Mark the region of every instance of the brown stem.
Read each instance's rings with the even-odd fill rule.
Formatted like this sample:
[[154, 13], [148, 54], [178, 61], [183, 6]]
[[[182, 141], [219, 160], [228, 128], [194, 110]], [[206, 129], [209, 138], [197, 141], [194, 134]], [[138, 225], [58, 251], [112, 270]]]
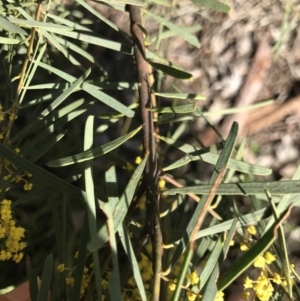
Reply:
[[146, 59], [143, 33], [141, 29], [142, 23], [140, 9], [139, 7], [130, 5], [129, 9], [131, 28], [138, 81], [139, 101], [143, 126], [143, 145], [144, 155], [148, 155], [148, 160], [146, 166], [144, 175], [146, 183], [147, 215], [147, 225], [152, 239], [153, 257], [153, 266], [154, 276], [152, 301], [158, 301], [160, 294], [160, 280], [162, 249], [162, 241], [159, 217], [159, 199], [157, 185], [158, 172], [157, 167], [156, 148], [154, 134], [153, 115], [147, 108], [152, 108], [151, 99], [151, 89], [148, 80], [148, 63]]

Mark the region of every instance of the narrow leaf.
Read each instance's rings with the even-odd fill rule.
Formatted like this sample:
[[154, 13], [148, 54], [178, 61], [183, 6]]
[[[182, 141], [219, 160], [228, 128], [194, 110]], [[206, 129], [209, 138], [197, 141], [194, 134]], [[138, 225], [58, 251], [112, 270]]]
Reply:
[[131, 138], [137, 133], [138, 133], [141, 128], [141, 126], [131, 132], [112, 141], [102, 146], [100, 146], [94, 149], [86, 151], [82, 153], [67, 157], [49, 162], [47, 164], [48, 166], [53, 167], [58, 167], [70, 165], [77, 163], [79, 163], [93, 159], [103, 155], [113, 150], [121, 145]]
[[143, 6], [145, 5], [144, 1], [136, 0], [101, 0], [101, 2], [108, 3], [108, 4], [115, 3], [119, 3], [126, 4], [130, 5]]
[[[109, 288], [110, 296], [111, 300], [122, 300], [121, 285], [120, 280], [120, 276], [118, 260], [118, 251], [116, 239], [115, 234], [116, 230], [114, 225], [114, 221], [112, 211], [112, 203], [111, 205], [108, 201], [103, 209], [103, 210], [107, 217], [107, 222], [106, 220], [108, 230], [109, 240], [110, 245], [112, 254], [112, 258], [113, 270], [111, 276], [109, 280]], [[93, 252], [97, 252], [99, 251], [95, 251]]]
[[[161, 42], [161, 40], [169, 38], [176, 37], [177, 35], [176, 33], [170, 30], [163, 31], [165, 32], [160, 33], [159, 37], [157, 37]], [[198, 24], [199, 25], [196, 25], [185, 27], [184, 28], [185, 31], [191, 33], [195, 33], [199, 32], [202, 28], [202, 26]], [[156, 39], [156, 37], [155, 38], [152, 39]]]
[[[178, 141], [165, 137], [157, 135], [158, 138], [167, 143], [177, 148], [187, 154], [187, 155], [168, 166], [163, 168], [164, 171], [166, 171], [174, 169], [187, 164], [192, 161], [202, 160], [203, 161], [215, 165], [219, 157], [219, 155], [215, 153], [211, 152], [206, 149], [202, 149], [195, 146]], [[228, 163], [227, 168], [235, 170], [246, 173], [261, 175], [268, 175], [272, 172], [270, 169], [244, 162], [234, 159], [230, 159]]]
[[227, 5], [223, 3], [219, 2], [215, 0], [192, 0], [193, 2], [197, 4], [213, 10], [227, 13], [230, 12], [231, 9], [230, 6]]
[[190, 79], [194, 76], [193, 75], [189, 73], [182, 70], [176, 68], [172, 66], [164, 65], [159, 63], [155, 63], [150, 61], [149, 63], [151, 64], [154, 69], [161, 71], [175, 78], [182, 79]]
[[[118, 111], [128, 117], [131, 118], [135, 115], [134, 111], [128, 108], [123, 104], [112, 97], [108, 95], [103, 92], [98, 90], [98, 88], [93, 86], [93, 85], [87, 83], [83, 83], [81, 87], [79, 87], [94, 97], [98, 100], [113, 108], [114, 110]], [[76, 78], [63, 71], [53, 67], [44, 63], [40, 62], [39, 66], [59, 76], [69, 82], [73, 82]]]
[[[94, 183], [92, 171], [93, 169], [93, 161], [86, 161], [84, 171], [85, 181], [87, 212], [90, 235], [91, 241], [97, 240], [97, 230], [96, 219], [97, 221], [96, 212], [96, 202], [94, 190]], [[94, 133], [94, 116], [89, 116], [86, 122], [84, 136], [84, 144], [83, 148], [85, 152], [91, 149], [93, 145]], [[99, 255], [97, 251], [92, 253], [93, 258], [96, 283], [101, 283], [101, 275], [99, 261]], [[97, 291], [98, 299], [101, 299], [102, 290], [99, 285], [96, 285]]]
[[[288, 194], [284, 194], [280, 199], [278, 203], [277, 210], [279, 213], [280, 214], [287, 208], [289, 204], [289, 199], [292, 197]], [[300, 179], [300, 166], [299, 164], [292, 178], [293, 181], [299, 181]], [[266, 227], [264, 231], [266, 231], [271, 227], [275, 220], [274, 216], [271, 216]]]
[[199, 100], [205, 100], [206, 98], [206, 97], [200, 94], [186, 93], [160, 93], [156, 92], [155, 94], [156, 96], [160, 96], [164, 98], [178, 99], [182, 99]]
[[91, 70], [92, 69], [89, 69], [80, 77], [65, 91], [48, 107], [43, 111], [41, 112], [37, 118], [41, 120], [51, 112], [59, 105], [72, 93], [79, 87], [88, 76], [90, 74]]
[[29, 281], [29, 286], [30, 296], [31, 300], [37, 300], [38, 295], [39, 293], [38, 282], [38, 278], [37, 271], [33, 269], [32, 268], [30, 260], [26, 260], [26, 266], [27, 274]]
[[28, 27], [33, 28], [31, 27], [40, 28], [44, 28], [45, 30], [55, 32], [60, 33], [63, 31], [71, 31], [74, 29], [66, 26], [56, 24], [52, 24], [48, 22], [42, 22], [30, 20], [18, 19], [11, 17], [9, 17], [8, 20], [13, 23], [16, 24], [20, 24], [18, 25]]
[[76, 261], [76, 266], [74, 278], [74, 283], [72, 291], [71, 300], [74, 301], [79, 301], [80, 299], [80, 292], [82, 280], [86, 259], [87, 254], [87, 250], [86, 246], [89, 238], [89, 231], [87, 214], [85, 214], [85, 216], [82, 230], [79, 244], [78, 253], [78, 257]]
[[112, 22], [108, 19], [102, 15], [95, 9], [89, 5], [89, 3], [82, 0], [76, 0], [77, 2], [90, 12], [100, 20], [107, 24], [108, 25], [115, 30], [118, 31], [118, 27]]
[[200, 47], [200, 44], [197, 38], [193, 35], [188, 32], [183, 28], [176, 25], [172, 22], [153, 13], [152, 13], [148, 10], [143, 10], [144, 13], [148, 15], [155, 20], [161, 24], [167, 27], [174, 32], [179, 35], [188, 42], [194, 46], [198, 48]]
[[60, 34], [67, 37], [84, 42], [85, 42], [106, 48], [111, 49], [118, 52], [123, 52], [127, 54], [132, 54], [132, 47], [128, 45], [121, 44], [121, 43], [102, 38], [93, 35], [88, 33], [83, 33], [72, 31], [74, 32], [62, 31]]
[[134, 278], [138, 289], [139, 290], [142, 301], [147, 301], [147, 299], [145, 289], [141, 275], [139, 266], [132, 246], [129, 235], [126, 229], [124, 221], [121, 226], [118, 229], [118, 230], [123, 247], [126, 253], [127, 257], [130, 262], [130, 266], [132, 267], [133, 275]]
[[196, 109], [197, 104], [195, 103], [193, 104], [183, 105], [179, 106], [169, 107], [164, 107], [149, 109], [152, 112], [157, 112], [162, 114], [165, 113], [175, 113], [180, 114], [191, 113], [195, 111]]
[[22, 41], [21, 40], [13, 38], [0, 37], [0, 44], [2, 44], [7, 45], [5, 44], [11, 45], [18, 44]]
[[[238, 183], [220, 184], [214, 193], [217, 195], [256, 195], [265, 194], [265, 190], [271, 191], [269, 192], [274, 195], [279, 194], [279, 195], [290, 194], [300, 194], [300, 181], [276, 181], [274, 182], [254, 182], [246, 183], [248, 182]], [[170, 195], [174, 195], [178, 193], [183, 194], [191, 193], [196, 194], [207, 194], [210, 192], [212, 185], [201, 185], [197, 186], [193, 186], [180, 188], [174, 188], [169, 190], [163, 191], [163, 194]]]
[[35, 151], [31, 157], [30, 156], [30, 161], [34, 162], [36, 161], [46, 153], [51, 148], [64, 137], [67, 132], [67, 130], [65, 130], [65, 131], [59, 134], [54, 137], [49, 139], [42, 147]]
[[[61, 109], [57, 109], [50, 115], [41, 120], [35, 119], [16, 134], [12, 139], [13, 142], [19, 141], [31, 133], [36, 132], [41, 129], [44, 130], [31, 141], [40, 141], [40, 137], [44, 135], [45, 137], [61, 126], [82, 114], [89, 108], [90, 108], [93, 103], [91, 103], [80, 105], [84, 102], [82, 100], [78, 100], [66, 106]], [[46, 130], [50, 130], [48, 134]]]
[[210, 254], [200, 275], [200, 289], [204, 287], [216, 265], [223, 249], [222, 244], [220, 238], [216, 241], [212, 251], [210, 251]]
[[2, 16], [0, 16], [0, 27], [5, 30], [9, 32], [23, 35], [27, 35], [27, 32], [19, 27], [13, 24], [6, 18]]
[[[46, 43], [41, 47], [39, 48], [39, 52], [34, 64], [33, 62], [31, 62], [28, 74], [26, 74], [27, 76], [25, 79], [25, 83], [21, 94], [19, 98], [19, 104], [21, 104], [23, 100], [27, 90], [27, 88], [29, 85], [32, 79], [36, 73], [37, 66], [36, 62], [40, 62], [41, 60], [44, 56], [45, 51], [47, 47], [47, 43]], [[31, 64], [33, 63], [33, 65]]]
[[117, 179], [116, 170], [115, 166], [114, 165], [108, 169], [105, 173], [105, 179], [107, 194], [110, 205], [112, 209], [113, 210], [118, 202], [119, 202], [119, 196]]
[[48, 299], [48, 296], [50, 292], [50, 288], [52, 275], [53, 271], [53, 257], [54, 256], [50, 255], [46, 258], [45, 262], [41, 281], [41, 285], [37, 301], [44, 301]]
[[168, 0], [151, 0], [148, 2], [153, 2], [159, 4], [159, 5], [163, 5], [167, 7], [171, 7], [171, 2]]
[[[292, 287], [292, 281], [290, 275], [290, 267], [289, 256], [286, 243], [284, 230], [281, 224], [280, 224], [277, 233], [278, 231], [278, 242], [280, 253], [281, 261], [281, 265], [283, 273], [284, 276], [287, 282], [286, 286], [288, 290], [289, 298], [291, 299], [293, 298]], [[273, 210], [273, 216], [277, 221], [280, 217], [275, 204], [273, 200], [269, 197], [270, 193], [266, 191], [267, 196], [271, 204], [271, 206]]]
[[[96, 218], [96, 208], [94, 190], [94, 183], [92, 173], [92, 160], [85, 163], [84, 173], [85, 177], [85, 186], [87, 201], [87, 211], [89, 227], [91, 240], [97, 237]], [[89, 116], [86, 122], [84, 136], [84, 148], [83, 146], [84, 151], [91, 151], [93, 143], [93, 134], [94, 120], [94, 116]]]
[[[147, 160], [146, 156], [138, 166], [131, 177], [129, 182], [125, 190], [115, 208], [113, 212], [114, 228], [117, 231], [125, 217], [135, 192], [137, 185], [140, 180], [145, 167]], [[88, 247], [90, 251], [94, 251], [102, 247], [108, 240], [108, 234], [106, 224], [98, 230], [98, 238], [97, 242], [89, 243]]]

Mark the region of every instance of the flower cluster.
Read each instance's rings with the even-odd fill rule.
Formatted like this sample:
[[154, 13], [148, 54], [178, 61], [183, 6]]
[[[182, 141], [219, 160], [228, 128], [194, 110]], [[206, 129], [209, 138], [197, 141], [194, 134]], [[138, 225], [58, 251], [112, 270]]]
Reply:
[[[191, 290], [194, 288], [196, 289], [200, 281], [200, 279], [196, 271], [193, 272], [188, 274], [187, 273], [186, 277], [188, 281], [186, 286], [184, 287], [191, 289], [186, 291], [186, 295], [188, 299], [188, 300], [192, 301], [196, 300], [197, 297], [201, 297], [202, 296]], [[168, 286], [170, 291], [174, 291], [176, 288], [176, 279], [173, 281], [169, 281], [169, 285]]]
[[[253, 263], [254, 267], [260, 269], [260, 273], [256, 280], [251, 279], [247, 276], [244, 280], [243, 286], [244, 286], [243, 298], [247, 300], [250, 295], [249, 289], [252, 289], [258, 299], [262, 301], [268, 301], [273, 296], [274, 290], [273, 283], [279, 284], [286, 285], [286, 280], [277, 273], [272, 272], [271, 268], [269, 265], [276, 260], [276, 256], [269, 251], [268, 251], [263, 254], [257, 257]], [[256, 230], [253, 226], [249, 226], [246, 230], [248, 234], [254, 235], [256, 234]], [[244, 243], [240, 245], [242, 251], [246, 251], [250, 248]]]
[[21, 227], [16, 227], [16, 221], [12, 218], [11, 201], [6, 199], [5, 199], [0, 202], [0, 212], [1, 216], [0, 225], [0, 239], [3, 239], [4, 241], [5, 248], [0, 251], [0, 260], [4, 261], [5, 260], [9, 260], [11, 259], [17, 263], [21, 261], [24, 255], [22, 251], [26, 246], [25, 242], [20, 241], [25, 237], [25, 229]]
[[[272, 297], [274, 290], [272, 282], [280, 285], [287, 286], [287, 282], [286, 279], [275, 272], [270, 275], [267, 269], [265, 267], [276, 259], [274, 255], [267, 251], [264, 256], [258, 256], [262, 258], [257, 258], [256, 262], [259, 262], [259, 266], [254, 266], [260, 268], [261, 270], [260, 274], [256, 280], [253, 280], [248, 277], [244, 278], [244, 289], [243, 298], [246, 299], [250, 296], [250, 292], [246, 289], [252, 289], [259, 300], [264, 301], [268, 301]], [[293, 270], [293, 265], [291, 265], [290, 269]], [[265, 266], [260, 265], [264, 262]], [[292, 282], [293, 281], [293, 277], [291, 277]], [[270, 257], [271, 259], [273, 261], [270, 261]]]
[[[20, 175], [16, 175], [13, 177], [14, 172], [15, 174], [15, 168], [14, 166], [9, 160], [5, 159], [3, 161], [3, 165], [6, 172], [6, 175], [3, 176], [3, 180], [17, 183], [22, 182], [24, 183], [23, 188], [25, 191], [29, 191], [32, 190], [33, 184], [28, 181], [25, 177], [29, 177], [28, 178], [32, 177], [32, 174], [25, 172], [25, 173]], [[20, 149], [19, 148], [15, 148], [14, 150], [16, 153], [20, 153]]]
[[[13, 120], [17, 119], [17, 115], [13, 112], [15, 110], [12, 108], [8, 109], [10, 110], [4, 111], [3, 112], [3, 107], [0, 103], [0, 123], [4, 121], [15, 121]], [[2, 127], [2, 132], [0, 132], [0, 140], [3, 140], [5, 135], [7, 132], [7, 127], [3, 126], [5, 127]]]
[[16, 118], [17, 120], [17, 117], [15, 113], [11, 111], [13, 110], [11, 109], [7, 111], [3, 111], [3, 107], [0, 103], [0, 122], [5, 121], [5, 117], [8, 116], [8, 119], [11, 121], [15, 120]]
[[[198, 300], [202, 297], [199, 293], [199, 288], [200, 278], [197, 273], [196, 271], [193, 272], [186, 275], [187, 281], [188, 279], [187, 283], [183, 288], [187, 289], [186, 290], [186, 295], [188, 300], [191, 301]], [[176, 279], [172, 281], [169, 280], [169, 284], [168, 287], [170, 291], [174, 291], [176, 288]], [[215, 301], [223, 301], [224, 299], [224, 293], [221, 291], [219, 291], [216, 296]]]
[[[80, 291], [80, 296], [82, 297], [84, 294], [87, 288], [90, 283], [91, 279], [93, 275], [93, 267], [91, 264], [90, 268], [84, 267]], [[73, 286], [74, 284], [74, 278], [72, 275], [72, 270], [66, 279], [67, 286], [68, 285]], [[65, 271], [66, 269], [64, 264], [59, 264], [57, 268], [57, 270], [61, 273]]]

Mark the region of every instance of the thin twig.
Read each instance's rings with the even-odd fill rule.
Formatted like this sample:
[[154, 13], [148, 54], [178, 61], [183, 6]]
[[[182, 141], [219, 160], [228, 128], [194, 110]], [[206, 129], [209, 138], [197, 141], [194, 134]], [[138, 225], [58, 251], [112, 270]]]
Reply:
[[162, 256], [162, 239], [159, 216], [159, 198], [157, 186], [157, 180], [158, 176], [156, 150], [156, 145], [154, 137], [154, 129], [152, 112], [147, 109], [152, 107], [150, 86], [148, 80], [148, 63], [145, 56], [144, 37], [140, 26], [142, 26], [140, 7], [129, 5], [129, 9], [131, 29], [138, 80], [139, 102], [143, 126], [143, 145], [144, 155], [148, 155], [148, 159], [145, 170], [146, 191], [147, 207], [147, 226], [152, 239], [153, 259], [153, 267], [154, 275], [153, 286], [152, 301], [159, 301], [160, 293], [160, 284], [161, 280], [160, 276]]
[[[161, 174], [160, 177], [167, 181], [169, 183], [176, 187], [182, 187], [184, 186], [177, 181], [169, 176], [170, 175], [165, 174]], [[217, 213], [210, 207], [209, 206], [208, 211], [208, 212], [215, 218], [220, 221], [222, 221], [223, 220], [221, 216]], [[187, 195], [197, 202], [198, 204], [201, 198], [197, 196], [198, 195], [192, 193], [188, 193]]]
[[195, 238], [195, 237], [197, 233], [200, 229], [203, 222], [208, 209], [215, 195], [215, 193], [220, 183], [226, 169], [226, 166], [224, 166], [220, 171], [210, 191], [202, 210], [198, 218], [197, 224], [196, 225], [191, 235], [190, 244], [190, 249], [192, 252], [194, 248]]

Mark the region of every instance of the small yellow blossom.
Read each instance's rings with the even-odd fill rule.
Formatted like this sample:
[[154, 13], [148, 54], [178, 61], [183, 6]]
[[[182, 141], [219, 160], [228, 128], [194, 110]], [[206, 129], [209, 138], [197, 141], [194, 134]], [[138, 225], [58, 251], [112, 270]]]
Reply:
[[279, 274], [278, 273], [274, 273], [274, 276], [272, 280], [274, 280], [272, 281], [278, 284], [281, 284], [282, 280], [281, 282], [281, 278]]
[[271, 283], [263, 271], [261, 273], [256, 282], [253, 286], [253, 289], [255, 293], [259, 300], [264, 301], [269, 301], [269, 300], [273, 294], [274, 289]]
[[218, 291], [217, 295], [216, 296], [215, 301], [223, 301], [224, 299], [224, 295], [223, 291]]
[[229, 244], [230, 246], [234, 246], [235, 242], [234, 240], [231, 240]]
[[250, 292], [246, 291], [244, 291], [242, 295], [242, 297], [245, 301], [246, 300], [250, 297]]
[[20, 153], [20, 148], [16, 148], [14, 149], [16, 153]]
[[165, 180], [161, 179], [158, 181], [158, 185], [159, 189], [164, 189], [165, 188], [165, 184], [166, 184]]
[[252, 225], [250, 226], [248, 226], [246, 230], [249, 234], [254, 235], [257, 233], [256, 228]]
[[6, 259], [8, 260], [12, 257], [12, 253], [10, 251], [6, 251]]
[[264, 255], [265, 262], [268, 264], [270, 264], [274, 261], [276, 260], [276, 256], [271, 253], [272, 252], [267, 251]]
[[14, 179], [15, 184], [16, 183], [20, 183], [18, 182], [22, 181], [22, 177], [19, 175], [17, 175]]
[[11, 113], [9, 117], [9, 120], [12, 121], [18, 118], [17, 117], [14, 113]]
[[132, 293], [133, 300], [140, 300], [140, 294], [138, 289], [136, 288], [135, 288]]
[[176, 280], [173, 282], [169, 282], [168, 286], [169, 290], [174, 291], [176, 288], [176, 283], [175, 285], [176, 281]]
[[4, 121], [5, 117], [4, 111], [3, 113], [1, 110], [0, 115], [0, 122]]
[[11, 206], [12, 202], [9, 200], [5, 199], [2, 201], [2, 205], [5, 206]]
[[63, 264], [59, 264], [57, 268], [60, 273], [64, 272], [65, 268], [65, 265]]
[[106, 280], [102, 279], [101, 283], [102, 289], [107, 290], [108, 288], [108, 282]]
[[0, 239], [5, 237], [6, 233], [6, 229], [1, 225], [0, 226]]
[[19, 248], [18, 246], [19, 250], [23, 250], [26, 246], [26, 243], [25, 242], [21, 242], [20, 244], [19, 242]]
[[1, 250], [0, 255], [0, 260], [2, 261], [6, 260], [6, 252], [3, 250]]
[[254, 287], [253, 286], [253, 281], [248, 277], [246, 277], [244, 281], [243, 285], [245, 289], [250, 288]]
[[196, 284], [198, 283], [200, 279], [197, 274], [195, 270], [194, 272], [186, 275], [186, 277], [190, 282], [192, 285]]
[[242, 243], [241, 242], [240, 249], [240, 250], [244, 251], [248, 251], [249, 249], [249, 248], [246, 244]]
[[139, 155], [137, 158], [136, 156], [135, 162], [136, 164], [140, 164], [142, 161], [142, 159]]
[[4, 182], [5, 181], [9, 180], [11, 176], [10, 174], [3, 177]]
[[264, 257], [260, 255], [260, 256], [257, 257], [253, 264], [255, 267], [263, 269], [265, 268], [265, 265], [266, 261]]
[[189, 301], [193, 301], [196, 300], [197, 295], [195, 293], [188, 291], [187, 292], [187, 297]]
[[32, 189], [33, 185], [32, 183], [25, 183], [23, 187], [24, 190], [26, 191], [30, 191]]
[[23, 253], [18, 253], [13, 256], [13, 260], [17, 263], [19, 263], [22, 259], [24, 255]]
[[69, 285], [73, 286], [74, 284], [74, 278], [72, 277], [67, 277], [66, 279], [66, 283]]

